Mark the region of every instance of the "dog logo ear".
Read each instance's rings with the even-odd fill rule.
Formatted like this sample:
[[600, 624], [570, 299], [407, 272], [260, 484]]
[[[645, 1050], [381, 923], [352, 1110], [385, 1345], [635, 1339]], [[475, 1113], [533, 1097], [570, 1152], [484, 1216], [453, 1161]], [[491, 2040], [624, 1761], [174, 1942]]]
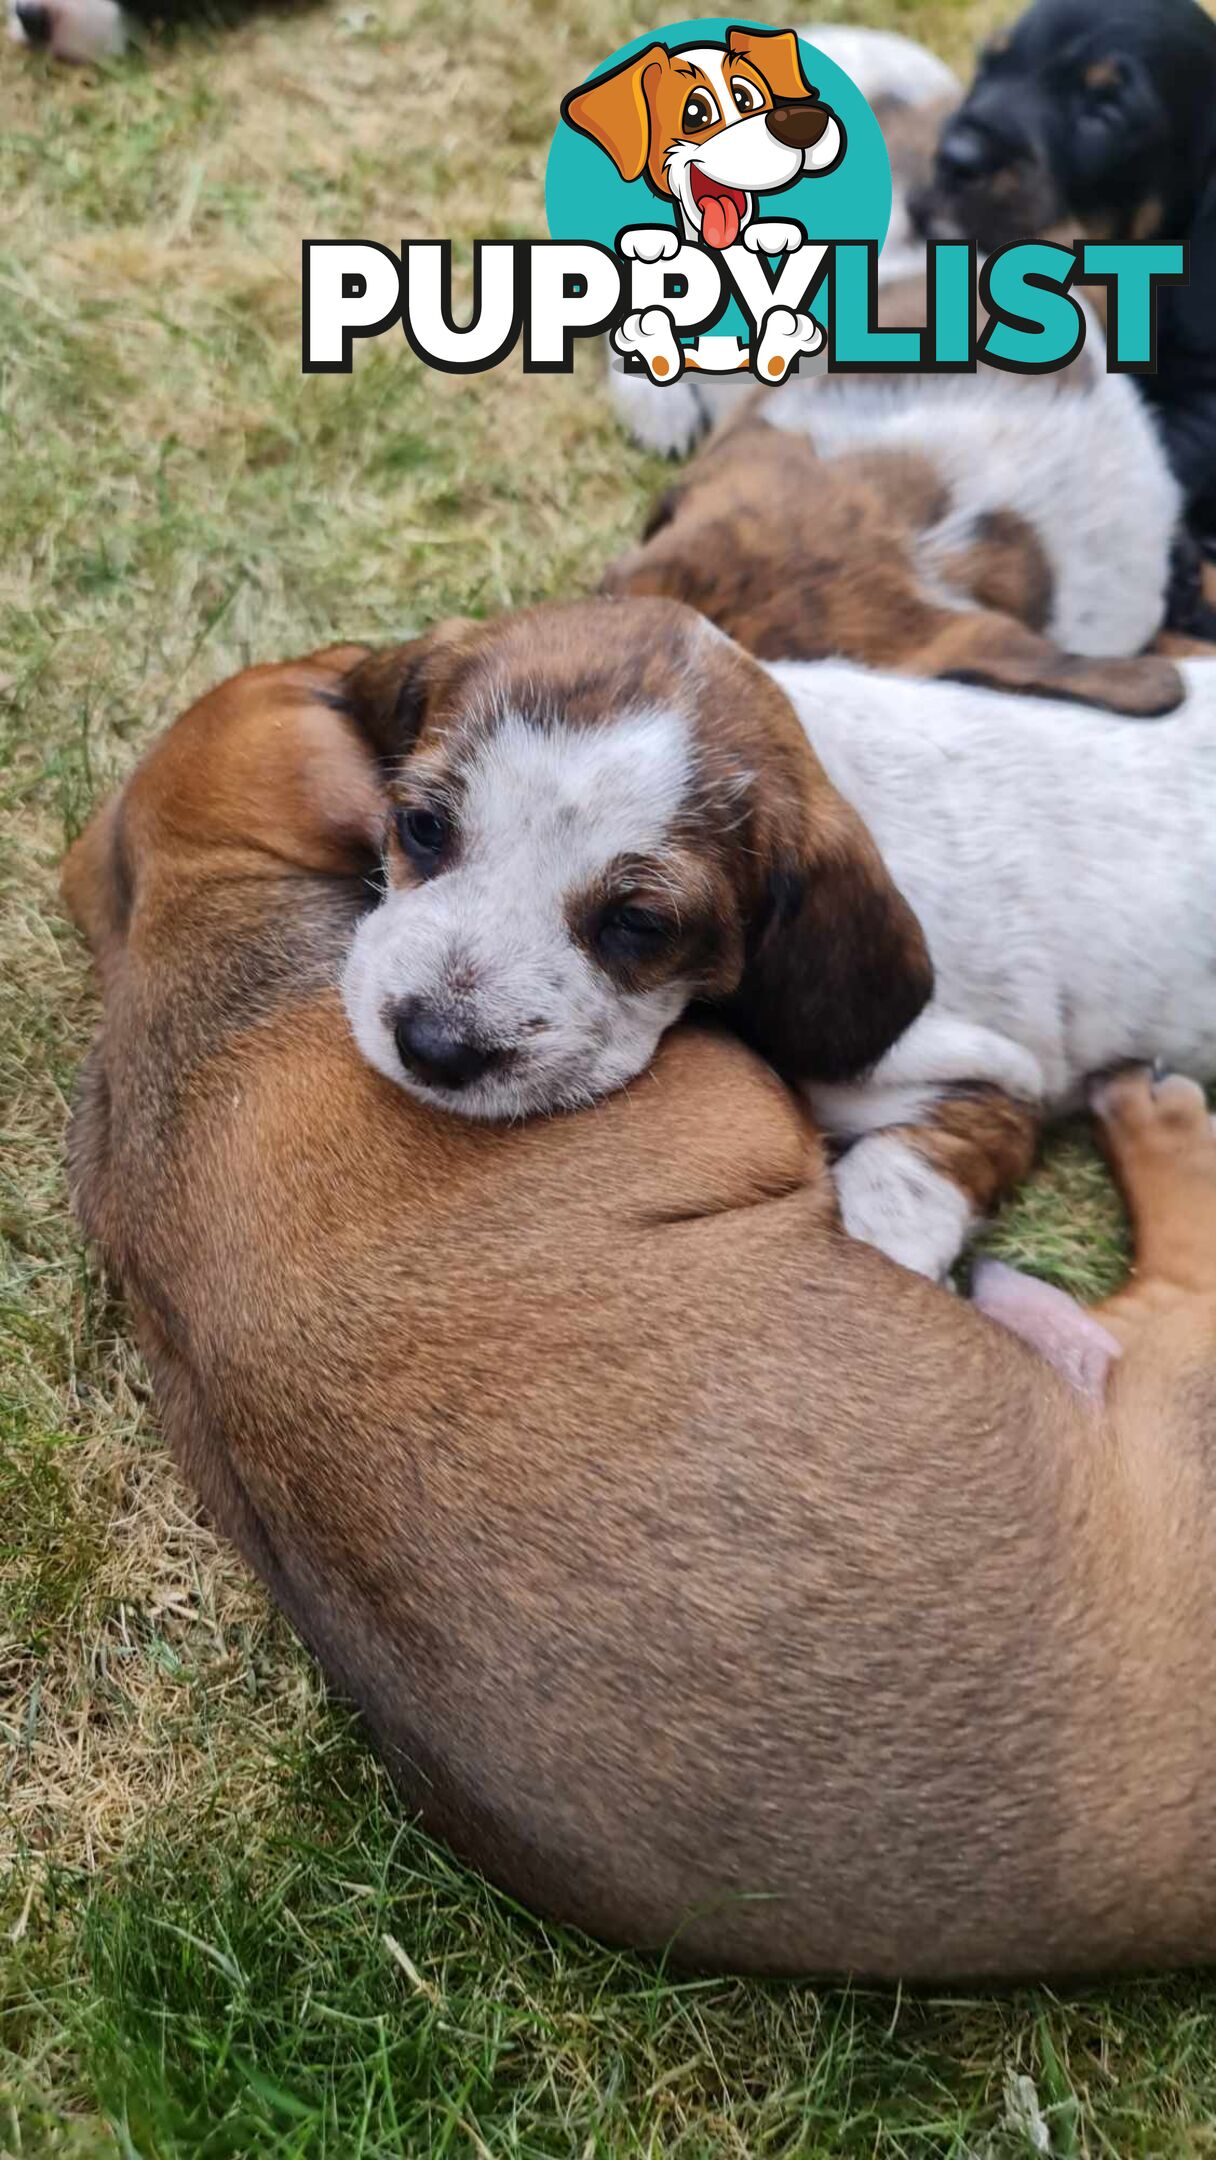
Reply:
[[822, 777], [807, 819], [810, 836], [798, 847], [780, 845], [769, 866], [757, 920], [753, 923], [743, 977], [731, 1009], [741, 1033], [788, 1078], [839, 1081], [865, 1072], [902, 1035], [933, 994], [932, 968], [920, 923], [893, 882], [862, 821]]
[[639, 178], [645, 169], [651, 145], [651, 97], [658, 79], [671, 65], [666, 48], [657, 44], [610, 72], [568, 94], [562, 102], [561, 116], [573, 128], [589, 137], [609, 156], [623, 179], [631, 182]]
[[770, 87], [776, 103], [817, 98], [817, 92], [804, 76], [798, 38], [793, 30], [759, 31], [737, 26], [728, 30], [726, 42], [729, 55], [750, 60]]

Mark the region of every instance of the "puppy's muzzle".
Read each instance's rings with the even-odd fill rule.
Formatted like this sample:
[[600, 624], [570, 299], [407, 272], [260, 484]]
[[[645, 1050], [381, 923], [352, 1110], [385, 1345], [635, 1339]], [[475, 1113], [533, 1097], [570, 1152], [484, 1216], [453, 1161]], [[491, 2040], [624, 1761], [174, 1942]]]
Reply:
[[775, 107], [766, 114], [767, 129], [784, 147], [803, 150], [811, 148], [821, 139], [829, 124], [830, 115], [827, 109], [815, 100], [800, 100]]
[[397, 1006], [391, 1018], [392, 1035], [404, 1070], [425, 1085], [457, 1092], [507, 1062], [510, 1053], [500, 1048], [485, 1046], [444, 1019], [435, 1007], [420, 999], [407, 999]]
[[940, 182], [948, 187], [963, 186], [988, 176], [1009, 159], [1011, 153], [995, 143], [990, 133], [971, 122], [959, 121], [946, 130], [937, 150], [937, 174]]

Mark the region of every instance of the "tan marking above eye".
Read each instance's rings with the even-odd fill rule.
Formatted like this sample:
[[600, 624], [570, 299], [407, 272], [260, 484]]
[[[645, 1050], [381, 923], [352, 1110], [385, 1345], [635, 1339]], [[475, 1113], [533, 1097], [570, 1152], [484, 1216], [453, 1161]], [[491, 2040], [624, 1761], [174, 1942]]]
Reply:
[[1084, 69], [1083, 80], [1086, 87], [1092, 89], [1104, 89], [1117, 87], [1122, 79], [1122, 71], [1117, 59], [1108, 57], [1092, 63]]

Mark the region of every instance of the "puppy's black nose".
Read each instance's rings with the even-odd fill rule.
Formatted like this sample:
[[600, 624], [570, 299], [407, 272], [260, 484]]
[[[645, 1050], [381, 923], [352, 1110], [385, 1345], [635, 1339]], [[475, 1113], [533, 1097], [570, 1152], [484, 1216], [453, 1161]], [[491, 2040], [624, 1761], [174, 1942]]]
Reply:
[[483, 1046], [461, 1032], [423, 1000], [411, 999], [399, 1005], [392, 1021], [394, 1039], [403, 1067], [423, 1083], [452, 1090], [461, 1090], [504, 1059], [502, 1051]]
[[37, 46], [49, 44], [52, 36], [53, 23], [50, 9], [38, 0], [20, 0], [13, 13], [28, 43]]
[[818, 142], [828, 127], [830, 115], [826, 107], [813, 99], [786, 103], [770, 110], [766, 116], [767, 129], [783, 146], [799, 149], [808, 149]]
[[965, 184], [982, 176], [991, 169], [995, 162], [992, 143], [986, 134], [972, 124], [961, 122], [947, 129], [940, 142], [937, 153], [937, 168], [940, 179], [947, 184]]

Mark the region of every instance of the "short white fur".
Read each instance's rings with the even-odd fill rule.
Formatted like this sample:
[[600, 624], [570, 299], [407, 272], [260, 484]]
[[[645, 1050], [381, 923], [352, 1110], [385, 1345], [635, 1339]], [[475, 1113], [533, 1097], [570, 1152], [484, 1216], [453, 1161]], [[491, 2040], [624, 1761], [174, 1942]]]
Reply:
[[[344, 975], [343, 996], [360, 1050], [379, 1071], [426, 1099], [477, 1117], [502, 1119], [588, 1101], [626, 1082], [646, 1066], [659, 1037], [687, 1002], [688, 988], [677, 982], [631, 994], [612, 981], [571, 934], [566, 909], [621, 856], [659, 854], [691, 784], [688, 722], [672, 710], [634, 711], [584, 731], [512, 711], [495, 720], [477, 754], [464, 765], [454, 866], [420, 884], [393, 890], [359, 928]], [[426, 999], [483, 1042], [511, 1051], [513, 1060], [451, 1097], [404, 1074], [393, 1038], [393, 1010], [405, 999]]]
[[[1185, 663], [1186, 701], [1169, 720], [1145, 724], [968, 687], [891, 677], [838, 662], [777, 664], [768, 671], [786, 692], [831, 780], [861, 814], [926, 934], [937, 982], [932, 1002], [865, 1081], [807, 1091], [825, 1129], [848, 1141], [929, 1114], [936, 1091], [967, 1081], [987, 1082], [1048, 1113], [1077, 1108], [1087, 1076], [1119, 1061], [1161, 1058], [1178, 1069], [1216, 1076], [1216, 660]], [[882, 1198], [882, 1158], [872, 1152], [844, 1176], [845, 1222], [904, 1261], [938, 1275], [958, 1256], [967, 1225], [949, 1240], [939, 1204], [927, 1210], [920, 1260], [907, 1234], [907, 1166], [887, 1157], [894, 1191]]]

